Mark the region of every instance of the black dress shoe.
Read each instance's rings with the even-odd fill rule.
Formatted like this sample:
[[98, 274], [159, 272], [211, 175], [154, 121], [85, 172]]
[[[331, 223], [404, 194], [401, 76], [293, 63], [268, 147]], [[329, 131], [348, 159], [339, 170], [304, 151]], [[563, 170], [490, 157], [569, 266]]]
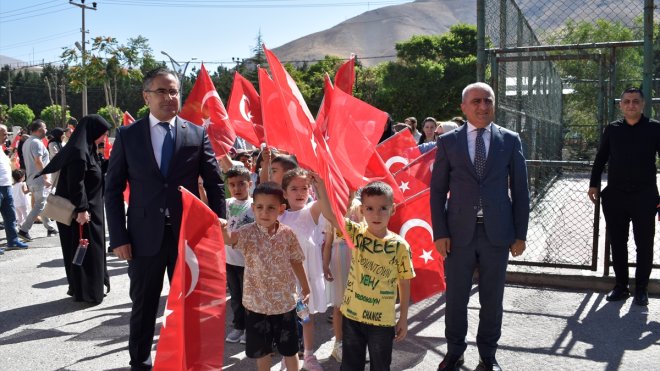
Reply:
[[456, 356], [452, 355], [448, 355], [444, 357], [444, 358], [437, 368], [438, 371], [454, 371], [458, 370], [463, 365], [464, 361], [464, 355]]
[[630, 295], [630, 291], [629, 290], [626, 286], [616, 285], [612, 291], [607, 295], [606, 300], [609, 301], [619, 301], [627, 299]]
[[647, 306], [649, 301], [648, 298], [648, 293], [647, 289], [636, 289], [636, 291], [634, 297], [634, 302], [636, 305], [643, 306]]
[[480, 359], [479, 362], [479, 366], [478, 364], [477, 370], [491, 371], [502, 371], [502, 369], [497, 362], [498, 361], [494, 358], [484, 360]]

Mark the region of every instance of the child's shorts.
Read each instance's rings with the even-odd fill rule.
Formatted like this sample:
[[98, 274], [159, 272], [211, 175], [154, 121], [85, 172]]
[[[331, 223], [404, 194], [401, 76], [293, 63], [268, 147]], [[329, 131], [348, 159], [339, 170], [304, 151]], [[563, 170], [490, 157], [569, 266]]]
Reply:
[[283, 356], [292, 356], [297, 355], [298, 348], [297, 316], [295, 310], [286, 313], [275, 315], [267, 315], [246, 310], [246, 355], [250, 358], [259, 358], [273, 353], [273, 343], [277, 348], [278, 352]]

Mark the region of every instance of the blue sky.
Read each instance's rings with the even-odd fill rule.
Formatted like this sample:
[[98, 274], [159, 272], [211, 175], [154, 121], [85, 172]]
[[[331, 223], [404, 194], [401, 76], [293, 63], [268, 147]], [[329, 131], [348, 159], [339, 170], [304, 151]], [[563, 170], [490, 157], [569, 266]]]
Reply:
[[[114, 36], [121, 43], [126, 43], [128, 39], [140, 35], [148, 39], [156, 59], [169, 61], [160, 51], [164, 51], [180, 62], [186, 62], [194, 58], [205, 63], [209, 69], [214, 69], [220, 61], [232, 66], [232, 57], [249, 58], [251, 49], [255, 44], [259, 29], [267, 47], [274, 48], [302, 36], [329, 28], [349, 18], [380, 7], [411, 2], [403, 0], [309, 0], [305, 1], [281, 0], [97, 0], [97, 11], [85, 10], [85, 20], [88, 38], [96, 36]], [[63, 47], [73, 47], [76, 41], [81, 42], [82, 10], [66, 0], [0, 0], [0, 54], [32, 63], [58, 62]], [[86, 0], [85, 5], [92, 7], [92, 0]], [[82, 0], [74, 0], [78, 5]]]

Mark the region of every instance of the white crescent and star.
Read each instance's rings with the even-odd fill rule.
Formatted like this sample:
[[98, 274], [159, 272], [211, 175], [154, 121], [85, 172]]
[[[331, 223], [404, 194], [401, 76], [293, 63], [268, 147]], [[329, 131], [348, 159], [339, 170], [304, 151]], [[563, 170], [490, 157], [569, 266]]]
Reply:
[[191, 276], [191, 280], [189, 289], [185, 296], [187, 297], [193, 292], [196, 287], [197, 283], [199, 279], [199, 263], [197, 258], [194, 252], [190, 247], [186, 240], [185, 245], [185, 260], [187, 265], [190, 270]]
[[[429, 223], [424, 220], [420, 219], [411, 219], [402, 224], [399, 233], [401, 237], [405, 239], [406, 235], [410, 230], [415, 227], [421, 227], [425, 229], [431, 237], [433, 234], [433, 230]], [[433, 260], [431, 255], [432, 251], [423, 250], [423, 254], [420, 257], [425, 260], [425, 263], [428, 263], [428, 260]]]
[[250, 121], [250, 123], [253, 116], [250, 111], [249, 106], [250, 102], [248, 98], [245, 94], [243, 94], [239, 104], [239, 110], [241, 115], [246, 121]]
[[[211, 98], [216, 98], [221, 108], [222, 106], [222, 102], [216, 90], [210, 90], [203, 96], [200, 107], [203, 108], [205, 105], [207, 100]], [[228, 115], [224, 109], [223, 109], [221, 113], [221, 118], [222, 120], [226, 120], [229, 118]]]
[[387, 169], [390, 170], [390, 168], [393, 164], [398, 163], [400, 163], [404, 165], [405, 166], [409, 164], [408, 159], [404, 158], [406, 157], [398, 156], [394, 156], [390, 158], [385, 162], [385, 164]]
[[[185, 261], [190, 271], [191, 275], [191, 280], [189, 289], [185, 296], [186, 298], [194, 291], [199, 280], [199, 263], [197, 258], [194, 252], [191, 248], [186, 241], [185, 244]], [[169, 308], [169, 298], [165, 306], [163, 322], [163, 327], [166, 327], [167, 321], [167, 317], [175, 312]]]
[[402, 193], [405, 192], [410, 189], [409, 184], [409, 182], [401, 182], [400, 186], [399, 187]]

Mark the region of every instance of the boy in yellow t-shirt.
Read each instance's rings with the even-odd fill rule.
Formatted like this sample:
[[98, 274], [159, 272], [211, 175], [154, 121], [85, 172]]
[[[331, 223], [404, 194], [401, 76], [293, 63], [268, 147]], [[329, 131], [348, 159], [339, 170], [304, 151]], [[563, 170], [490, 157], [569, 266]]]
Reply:
[[[366, 362], [366, 348], [368, 347], [371, 361], [370, 370], [389, 370], [391, 365], [393, 341], [402, 341], [407, 333], [407, 320], [410, 292], [410, 281], [415, 275], [413, 268], [409, 244], [400, 236], [386, 228], [394, 211], [393, 194], [392, 188], [384, 182], [376, 181], [368, 184], [360, 191], [361, 211], [366, 223], [357, 223], [345, 218], [347, 232], [356, 248], [352, 252], [350, 271], [341, 309], [343, 316], [342, 328], [344, 349], [341, 370], [363, 370]], [[395, 304], [397, 296], [397, 285], [400, 302], [400, 314], [396, 322]], [[323, 191], [319, 192], [319, 199], [327, 203], [327, 195]], [[332, 216], [326, 218], [335, 223]]]

